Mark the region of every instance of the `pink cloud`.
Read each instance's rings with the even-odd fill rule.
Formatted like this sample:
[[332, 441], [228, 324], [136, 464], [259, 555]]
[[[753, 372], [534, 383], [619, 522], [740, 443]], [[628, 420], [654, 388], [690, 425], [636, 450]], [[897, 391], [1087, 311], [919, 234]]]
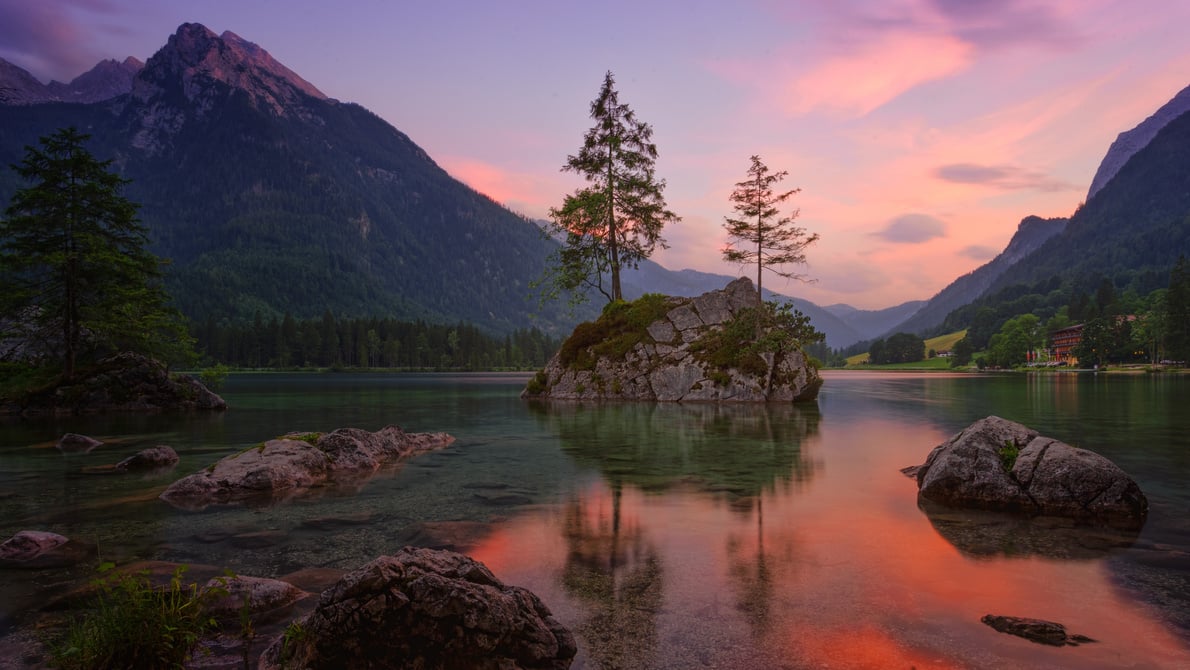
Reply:
[[817, 111], [841, 113], [856, 117], [862, 117], [919, 85], [956, 74], [969, 66], [973, 57], [973, 47], [953, 36], [904, 33], [878, 34], [845, 53], [833, 56], [812, 67], [807, 73], [795, 76], [783, 94], [783, 106], [789, 114], [799, 115]]

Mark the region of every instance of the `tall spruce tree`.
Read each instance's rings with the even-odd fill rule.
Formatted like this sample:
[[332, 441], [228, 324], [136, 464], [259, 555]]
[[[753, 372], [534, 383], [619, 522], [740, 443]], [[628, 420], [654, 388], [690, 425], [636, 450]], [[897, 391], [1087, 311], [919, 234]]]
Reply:
[[65, 380], [73, 379], [79, 364], [91, 357], [119, 351], [133, 351], [175, 360], [191, 353], [190, 341], [177, 311], [170, 308], [161, 283], [161, 261], [146, 250], [146, 231], [137, 218], [137, 206], [119, 193], [127, 181], [108, 170], [112, 161], [99, 161], [83, 147], [89, 136], [67, 127], [41, 139], [38, 147], [27, 147], [23, 161], [12, 168], [31, 185], [16, 192], [0, 223], [0, 278], [5, 289], [0, 297], [0, 339], [24, 353], [24, 358], [59, 360]]
[[752, 155], [747, 180], [738, 182], [730, 197], [739, 218], [726, 217], [724, 227], [731, 239], [722, 254], [725, 260], [743, 265], [756, 262], [758, 304], [761, 300], [762, 274], [765, 269], [783, 277], [806, 281], [806, 277], [791, 270], [780, 270], [778, 266], [806, 263], [805, 248], [819, 239], [818, 234], [807, 234], [806, 229], [793, 225], [800, 212], [795, 208], [788, 216], [780, 217], [780, 206], [801, 189], [778, 192], [773, 189], [788, 175], [787, 171], [771, 172], [758, 155]]
[[[609, 70], [597, 97], [590, 105], [590, 114], [596, 123], [585, 135], [583, 146], [576, 155], [569, 156], [562, 170], [582, 175], [589, 184], [566, 197], [561, 207], [551, 209], [548, 232], [563, 240], [563, 245], [547, 272], [547, 290], [555, 292], [560, 289], [571, 292], [572, 298], [581, 302], [586, 296], [585, 289], [592, 288], [603, 294], [610, 302], [623, 299], [620, 272], [623, 267], [635, 268], [659, 246], [666, 247], [661, 231], [666, 224], [678, 222], [680, 218], [667, 209], [662, 193], [666, 182], [656, 178], [654, 168], [658, 153], [652, 141], [652, 126], [638, 120], [627, 104], [620, 102], [613, 75]], [[604, 285], [605, 275], [611, 286]]]

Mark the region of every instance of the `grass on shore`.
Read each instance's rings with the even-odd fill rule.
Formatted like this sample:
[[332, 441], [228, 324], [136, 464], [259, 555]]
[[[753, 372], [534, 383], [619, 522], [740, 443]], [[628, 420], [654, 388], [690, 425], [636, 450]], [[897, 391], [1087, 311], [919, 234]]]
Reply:
[[[878, 365], [868, 365], [869, 353], [865, 352], [846, 358], [846, 369], [851, 369], [861, 365], [863, 369], [882, 370], [945, 370], [950, 369], [950, 359], [937, 357], [916, 362]], [[927, 352], [932, 349], [937, 352], [953, 350], [955, 344], [966, 336], [967, 330], [965, 329], [925, 340], [925, 348]]]

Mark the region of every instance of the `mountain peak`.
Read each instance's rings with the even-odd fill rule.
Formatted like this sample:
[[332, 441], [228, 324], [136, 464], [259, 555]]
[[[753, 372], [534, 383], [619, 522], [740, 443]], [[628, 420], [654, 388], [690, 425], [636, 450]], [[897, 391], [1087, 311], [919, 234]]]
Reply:
[[1131, 130], [1121, 132], [1110, 146], [1093, 179], [1087, 197], [1088, 201], [1110, 181], [1130, 158], [1150, 143], [1159, 131], [1175, 119], [1190, 111], [1190, 87], [1189, 85], [1150, 116]]
[[209, 84], [215, 82], [247, 92], [257, 106], [268, 108], [278, 115], [285, 116], [287, 107], [306, 96], [326, 100], [327, 96], [276, 60], [266, 50], [227, 30], [220, 36], [199, 23], [184, 23], [169, 39], [166, 45], [149, 60], [142, 75], [134, 85], [133, 92], [140, 99], [146, 101], [174, 88], [171, 83], [181, 81], [183, 94], [190, 102], [208, 94]]

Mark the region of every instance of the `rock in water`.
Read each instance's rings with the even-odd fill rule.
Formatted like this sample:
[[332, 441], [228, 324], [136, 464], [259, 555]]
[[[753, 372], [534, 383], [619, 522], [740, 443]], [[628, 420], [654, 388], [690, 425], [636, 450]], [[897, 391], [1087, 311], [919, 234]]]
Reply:
[[[529, 384], [521, 397], [564, 400], [603, 399], [643, 401], [791, 402], [816, 398], [822, 379], [799, 345], [788, 344], [772, 347], [754, 344], [754, 326], [740, 328], [745, 311], [758, 305], [758, 293], [748, 277], [731, 281], [725, 288], [693, 298], [647, 296], [630, 304], [613, 304], [596, 322], [580, 324], [543, 370]], [[763, 331], [767, 343], [782, 341], [774, 327]], [[735, 341], [723, 339], [728, 332]]]
[[1111, 461], [1097, 454], [1043, 436], [1023, 425], [993, 415], [976, 422], [934, 449], [915, 473], [921, 498], [945, 505], [1062, 517], [1126, 528], [1141, 528], [1147, 516], [1148, 502], [1136, 482]]
[[315, 611], [293, 623], [289, 632], [273, 642], [261, 657], [260, 669], [403, 668], [426, 670], [460, 668], [480, 670], [546, 669], [559, 670], [569, 667], [577, 649], [572, 634], [554, 619], [548, 608], [532, 593], [522, 588], [503, 585], [483, 564], [451, 551], [405, 548], [395, 555], [381, 557], [343, 577], [335, 586], [324, 592]]
[[39, 569], [67, 567], [88, 559], [96, 553], [95, 545], [80, 542], [52, 532], [24, 530], [19, 532], [4, 542], [0, 544], [0, 567]]
[[179, 461], [179, 457], [175, 450], [165, 445], [159, 445], [141, 451], [117, 463], [115, 469], [122, 471], [141, 471], [162, 470], [176, 465]]
[[211, 504], [256, 500], [271, 501], [336, 478], [367, 477], [385, 463], [452, 444], [454, 438], [444, 433], [405, 433], [399, 426], [388, 426], [375, 433], [355, 428], [344, 428], [328, 433], [288, 434], [224, 458], [206, 469], [174, 482], [159, 496], [167, 502], [183, 509], [201, 509]]
[[1058, 623], [1037, 619], [987, 614], [981, 618], [982, 622], [1000, 632], [1015, 635], [1036, 643], [1054, 646], [1077, 646], [1083, 643], [1096, 642], [1096, 640], [1083, 635], [1069, 635], [1063, 625]]
[[56, 445], [59, 450], [64, 453], [89, 452], [95, 448], [102, 445], [103, 442], [84, 435], [73, 433], [65, 433], [59, 440]]

